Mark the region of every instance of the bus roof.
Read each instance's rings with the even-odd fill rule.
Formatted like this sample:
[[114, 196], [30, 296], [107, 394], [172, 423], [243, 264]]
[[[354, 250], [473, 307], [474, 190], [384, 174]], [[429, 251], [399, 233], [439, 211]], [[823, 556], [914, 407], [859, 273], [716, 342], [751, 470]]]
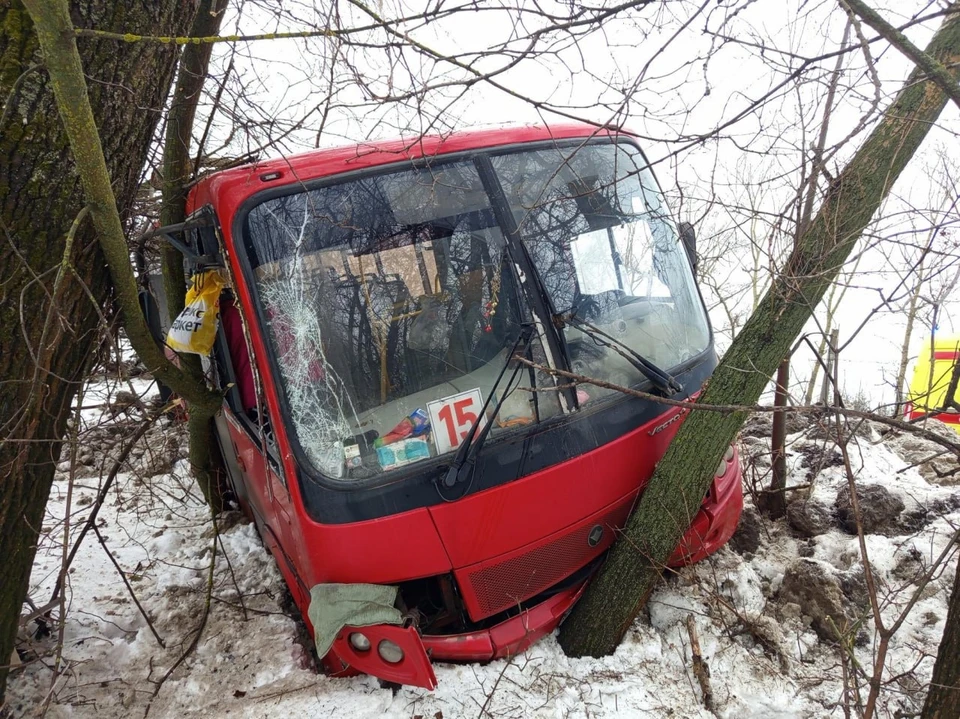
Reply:
[[602, 129], [584, 123], [568, 125], [530, 125], [468, 130], [441, 135], [429, 135], [375, 142], [364, 142], [332, 148], [325, 148], [251, 163], [213, 173], [199, 180], [190, 193], [188, 212], [208, 202], [233, 200], [233, 206], [242, 199], [261, 190], [299, 180], [310, 180], [381, 165], [478, 149], [541, 141], [632, 134], [621, 130]]

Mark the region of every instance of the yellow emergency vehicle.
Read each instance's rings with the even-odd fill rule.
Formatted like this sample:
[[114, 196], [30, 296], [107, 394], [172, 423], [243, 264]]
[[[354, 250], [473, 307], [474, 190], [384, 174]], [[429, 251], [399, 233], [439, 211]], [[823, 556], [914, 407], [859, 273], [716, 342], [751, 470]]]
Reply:
[[[938, 412], [937, 419], [953, 426], [960, 432], [960, 414], [955, 407], [944, 407], [955, 364], [960, 354], [960, 336], [956, 335], [935, 336], [932, 341], [926, 339], [921, 348], [909, 389], [908, 402], [905, 409], [905, 414], [908, 419], [913, 419], [929, 412]], [[955, 393], [955, 399], [960, 403], [960, 387]]]

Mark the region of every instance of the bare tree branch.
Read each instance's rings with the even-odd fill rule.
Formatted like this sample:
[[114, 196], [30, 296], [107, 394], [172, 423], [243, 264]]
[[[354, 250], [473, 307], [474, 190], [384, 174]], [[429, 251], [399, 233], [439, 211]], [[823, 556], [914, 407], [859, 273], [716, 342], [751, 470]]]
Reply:
[[861, 0], [840, 0], [853, 12], [925, 72], [941, 89], [947, 95], [960, 107], [960, 86], [944, 65], [916, 46], [899, 30], [888, 22], [878, 13]]

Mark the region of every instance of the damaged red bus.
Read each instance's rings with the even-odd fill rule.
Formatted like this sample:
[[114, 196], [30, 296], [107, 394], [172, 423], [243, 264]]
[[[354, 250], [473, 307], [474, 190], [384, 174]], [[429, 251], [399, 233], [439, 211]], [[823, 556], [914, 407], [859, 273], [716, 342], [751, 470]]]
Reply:
[[[554, 369], [679, 399], [695, 397], [716, 364], [711, 329], [694, 278], [693, 228], [676, 226], [641, 150], [630, 135], [569, 125], [489, 130], [322, 150], [216, 172], [191, 189], [187, 223], [155, 230], [185, 253], [192, 271], [219, 269], [229, 287], [220, 297], [220, 324], [207, 375], [226, 397], [215, 428], [236, 500], [256, 523], [315, 639], [324, 668], [333, 675], [364, 672], [391, 682], [434, 688], [432, 662], [485, 661], [516, 654], [557, 627], [604, 556], [682, 420], [682, 410], [554, 375]], [[742, 508], [741, 471], [732, 446], [670, 564], [695, 562], [720, 548], [734, 532]]]

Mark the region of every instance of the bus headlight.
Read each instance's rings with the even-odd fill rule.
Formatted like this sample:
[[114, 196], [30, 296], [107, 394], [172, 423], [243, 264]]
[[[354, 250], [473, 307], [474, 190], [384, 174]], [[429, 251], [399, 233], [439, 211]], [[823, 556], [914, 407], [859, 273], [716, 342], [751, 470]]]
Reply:
[[371, 643], [368, 637], [362, 633], [358, 632], [354, 632], [349, 635], [349, 642], [354, 649], [360, 652], [367, 652], [371, 647]]
[[388, 663], [397, 664], [403, 660], [404, 654], [400, 646], [389, 640], [383, 639], [378, 646], [378, 652], [381, 658]]

